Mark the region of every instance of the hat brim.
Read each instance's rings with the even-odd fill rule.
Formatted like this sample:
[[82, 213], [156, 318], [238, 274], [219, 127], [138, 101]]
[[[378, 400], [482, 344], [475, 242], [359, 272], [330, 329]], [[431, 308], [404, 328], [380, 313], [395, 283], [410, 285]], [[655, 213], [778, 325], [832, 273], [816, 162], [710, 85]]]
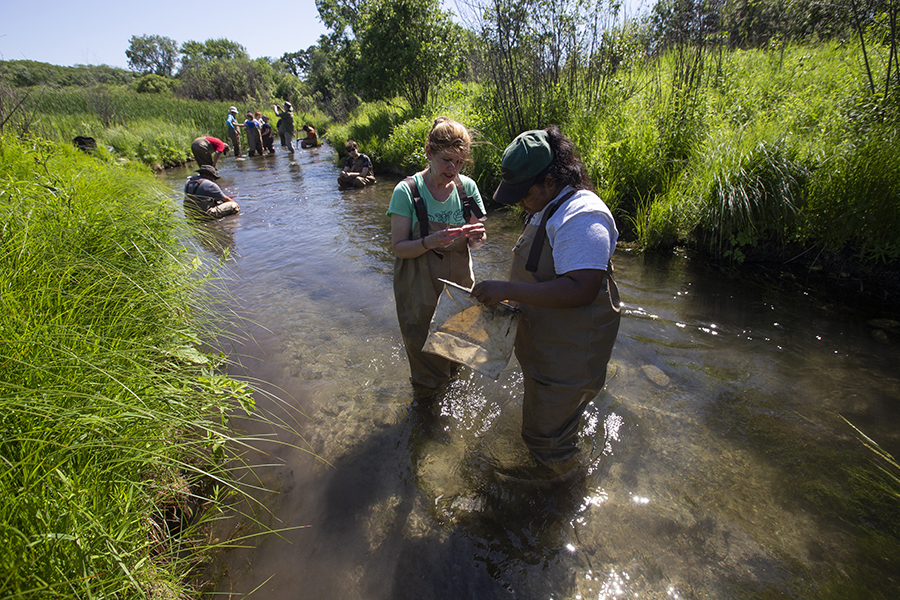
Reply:
[[517, 204], [527, 195], [528, 191], [534, 183], [537, 177], [532, 177], [522, 182], [515, 184], [501, 181], [496, 190], [493, 196], [495, 202], [506, 205], [513, 205]]

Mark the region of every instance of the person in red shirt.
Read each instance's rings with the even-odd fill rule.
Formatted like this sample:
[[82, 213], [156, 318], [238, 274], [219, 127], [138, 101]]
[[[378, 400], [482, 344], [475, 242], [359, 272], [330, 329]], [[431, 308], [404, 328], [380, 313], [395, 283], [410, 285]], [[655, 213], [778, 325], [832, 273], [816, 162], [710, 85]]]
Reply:
[[207, 136], [196, 138], [192, 143], [191, 150], [194, 157], [199, 166], [208, 165], [216, 167], [219, 156], [228, 154], [230, 147], [220, 139], [214, 137]]

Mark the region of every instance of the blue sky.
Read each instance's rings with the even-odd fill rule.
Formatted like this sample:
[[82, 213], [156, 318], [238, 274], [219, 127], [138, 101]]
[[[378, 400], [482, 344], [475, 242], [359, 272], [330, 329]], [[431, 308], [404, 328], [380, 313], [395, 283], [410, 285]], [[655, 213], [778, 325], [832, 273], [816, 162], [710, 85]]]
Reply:
[[285, 53], [304, 49], [316, 43], [326, 29], [319, 19], [314, 0], [266, 0], [259, 3], [233, 0], [211, 0], [207, 2], [164, 0], [151, 0], [147, 2], [96, 0], [47, 0], [32, 2], [25, 0], [0, 0], [0, 57], [4, 60], [32, 60], [67, 66], [77, 64], [103, 64], [127, 68], [126, 50], [133, 35], [160, 35], [170, 37], [180, 44], [189, 40], [203, 41], [223, 37], [242, 44], [252, 58], [267, 56], [278, 58]]
[[[242, 44], [252, 58], [267, 56], [277, 58], [285, 53], [304, 49], [316, 43], [327, 30], [319, 19], [314, 0], [268, 0], [258, 3], [234, 0], [212, 0], [204, 3], [181, 0], [154, 0], [138, 3], [131, 0], [46, 0], [35, 2], [24, 0], [0, 0], [0, 60], [27, 59], [59, 65], [100, 64], [127, 68], [126, 52], [131, 36], [158, 35], [170, 37], [180, 44], [189, 40], [202, 41], [223, 37]], [[652, 0], [624, 0], [630, 16], [652, 4]], [[445, 7], [455, 12], [455, 0], [444, 0]]]

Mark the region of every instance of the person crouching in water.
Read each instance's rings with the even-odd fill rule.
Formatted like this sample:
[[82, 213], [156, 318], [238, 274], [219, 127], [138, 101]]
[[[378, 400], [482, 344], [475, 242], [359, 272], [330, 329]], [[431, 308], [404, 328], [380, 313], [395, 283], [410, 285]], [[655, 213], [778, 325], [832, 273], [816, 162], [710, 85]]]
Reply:
[[204, 136], [196, 138], [192, 143], [191, 150], [193, 155], [198, 166], [209, 165], [217, 168], [217, 162], [220, 156], [227, 156], [230, 149], [229, 145], [217, 138], [209, 136]]
[[353, 187], [359, 188], [376, 183], [373, 171], [373, 165], [371, 159], [366, 155], [359, 152], [357, 142], [350, 140], [345, 143], [345, 149], [348, 153], [349, 157], [344, 168], [338, 177], [339, 188], [342, 189]]
[[478, 188], [472, 179], [459, 174], [461, 166], [470, 159], [470, 135], [462, 124], [440, 116], [434, 123], [425, 148], [428, 168], [400, 182], [394, 189], [387, 214], [391, 219], [391, 240], [395, 258], [393, 283], [398, 320], [409, 363], [415, 403], [423, 406], [432, 403], [440, 389], [454, 376], [460, 365], [442, 357], [422, 351], [443, 284], [439, 279], [446, 279], [469, 289], [474, 282], [470, 249], [480, 248], [487, 240], [483, 219], [485, 210]]
[[472, 296], [487, 306], [506, 300], [515, 302], [524, 314], [516, 333], [515, 352], [524, 374], [522, 438], [537, 462], [536, 472], [549, 479], [569, 473], [582, 462], [576, 442], [580, 421], [587, 404], [601, 392], [620, 323], [620, 301], [610, 259], [615, 249], [618, 233], [611, 211], [591, 189], [591, 183], [571, 141], [554, 125], [547, 129], [522, 132], [505, 150], [501, 165], [502, 180], [493, 197], [500, 204], [519, 205], [528, 215], [525, 230], [516, 243], [509, 281], [483, 281], [474, 286]]
[[210, 165], [203, 165], [197, 170], [198, 174], [188, 179], [185, 186], [184, 210], [187, 217], [202, 219], [215, 219], [239, 212], [239, 207], [234, 199], [225, 195], [221, 189], [215, 182], [219, 177], [217, 169]]
[[303, 125], [302, 130], [306, 133], [306, 137], [301, 140], [300, 144], [303, 149], [307, 148], [316, 147], [319, 145], [317, 132], [311, 125], [305, 124], [307, 125]]

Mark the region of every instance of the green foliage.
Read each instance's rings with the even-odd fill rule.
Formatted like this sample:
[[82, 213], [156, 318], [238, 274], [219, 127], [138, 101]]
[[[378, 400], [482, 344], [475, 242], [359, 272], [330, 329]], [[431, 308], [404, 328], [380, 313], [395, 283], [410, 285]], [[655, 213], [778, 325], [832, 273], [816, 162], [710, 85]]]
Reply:
[[146, 74], [152, 73], [161, 76], [171, 77], [173, 73], [178, 59], [178, 47], [176, 41], [168, 37], [156, 35], [146, 35], [142, 36], [132, 36], [129, 42], [129, 47], [125, 52], [131, 69]]
[[[394, 103], [375, 102], [364, 104], [354, 111], [350, 121], [332, 127], [329, 133], [329, 138], [339, 154], [344, 153], [344, 143], [352, 139], [358, 143], [362, 152], [368, 155], [373, 161], [377, 172], [387, 169], [394, 171], [405, 171], [409, 164], [419, 164], [415, 158], [410, 159], [394, 140], [398, 128], [407, 129], [414, 126], [409, 120], [412, 114], [402, 102]], [[420, 137], [419, 153], [424, 153], [424, 137]]]
[[226, 140], [225, 117], [230, 103], [214, 103], [180, 99], [168, 92], [153, 94], [142, 94], [126, 87], [99, 87], [93, 88], [34, 89], [6, 124], [7, 131], [36, 135], [69, 145], [76, 135], [85, 135], [96, 138], [102, 153], [108, 145], [121, 157], [160, 167], [180, 164], [191, 158], [189, 146], [192, 140], [199, 135], [212, 135]]
[[0, 139], [0, 288], [0, 457], [0, 528], [4, 542], [0, 548], [0, 596], [22, 598], [153, 597], [154, 590], [169, 589], [174, 597], [184, 592], [184, 580], [197, 556], [184, 560], [182, 538], [196, 552], [205, 545], [197, 526], [231, 502], [239, 487], [223, 465], [233, 457], [227, 421], [239, 401], [246, 401], [247, 385], [218, 376], [213, 369], [220, 359], [197, 352], [198, 332], [209, 326], [209, 316], [198, 292], [206, 273], [186, 257], [185, 233], [175, 207], [144, 170], [104, 164], [72, 148], [38, 140], [21, 142], [4, 135]]
[[72, 67], [52, 65], [47, 63], [27, 60], [13, 60], [11, 61], [0, 61], [0, 79], [4, 80], [14, 87], [47, 86], [90, 86], [102, 84], [117, 85], [131, 83], [135, 78], [135, 74], [127, 70], [103, 65], [77, 65]]
[[895, 118], [863, 130], [863, 134], [827, 151], [811, 183], [809, 203], [804, 211], [806, 228], [804, 232], [806, 240], [820, 240], [834, 249], [850, 248], [863, 258], [875, 262], [886, 262], [900, 260], [900, 156], [896, 150], [900, 141], [897, 120]]
[[136, 91], [140, 93], [160, 93], [170, 91], [175, 84], [174, 80], [154, 74], [150, 73], [139, 78], [135, 84]]
[[217, 39], [209, 39], [204, 42], [188, 41], [183, 44], [181, 48], [183, 68], [190, 68], [200, 63], [217, 60], [250, 59], [245, 47], [238, 43], [224, 38]]
[[462, 38], [461, 27], [453, 22], [449, 13], [442, 11], [438, 0], [374, 0], [366, 4], [356, 28], [356, 34], [359, 44], [359, 59], [357, 65], [357, 80], [367, 99], [384, 99], [401, 94], [415, 110], [424, 107], [432, 90], [443, 82], [456, 78], [463, 66], [461, 59]]
[[268, 96], [273, 84], [273, 71], [271, 65], [261, 60], [253, 61], [243, 57], [231, 59], [194, 60], [184, 65], [179, 75], [177, 90], [180, 95], [197, 100], [225, 101], [245, 101], [251, 98], [262, 98]]
[[747, 252], [762, 244], [773, 245], [776, 253], [796, 236], [798, 214], [805, 201], [806, 186], [811, 168], [798, 158], [789, 143], [783, 139], [767, 140], [750, 137], [746, 139], [728, 139], [707, 147], [699, 160], [680, 185], [688, 184], [680, 193], [684, 205], [693, 217], [693, 238], [713, 256], [739, 263], [744, 261]]

